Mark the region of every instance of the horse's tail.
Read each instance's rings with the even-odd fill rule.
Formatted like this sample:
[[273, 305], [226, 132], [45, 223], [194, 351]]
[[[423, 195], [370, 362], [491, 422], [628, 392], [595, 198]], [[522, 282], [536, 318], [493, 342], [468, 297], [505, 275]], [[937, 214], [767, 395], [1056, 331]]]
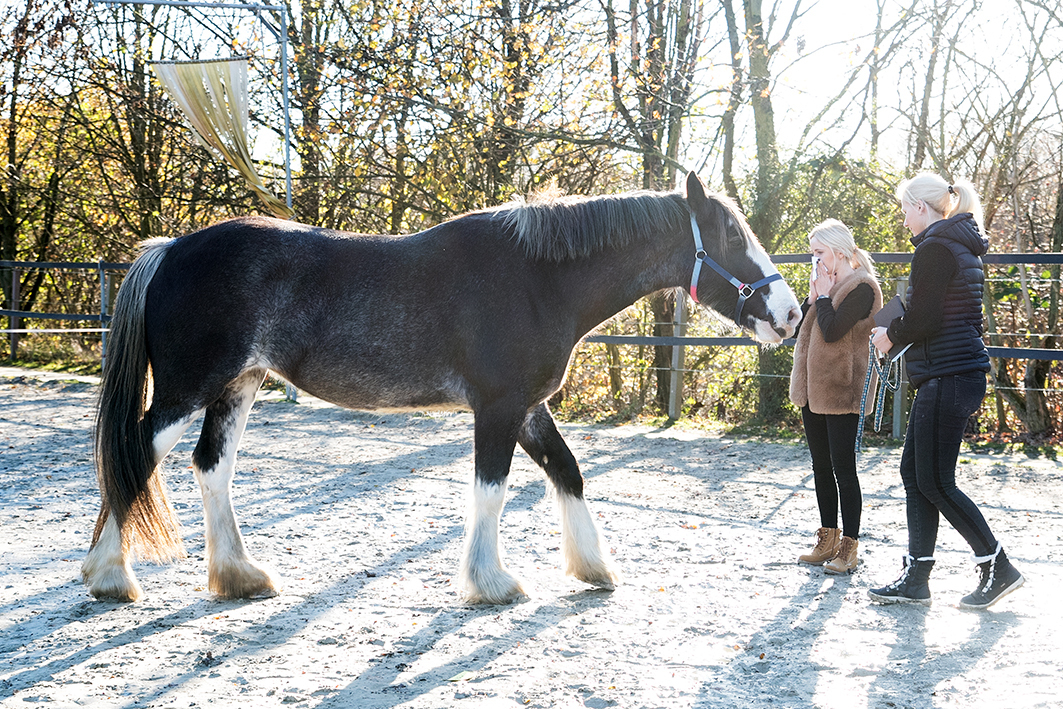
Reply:
[[123, 548], [142, 558], [155, 561], [167, 561], [184, 555], [179, 525], [158, 469], [150, 422], [145, 417], [149, 398], [150, 378], [145, 326], [145, 307], [147, 290], [173, 239], [155, 238], [144, 242], [118, 293], [112, 319], [97, 408], [95, 439], [95, 461], [101, 496], [101, 507], [92, 542], [95, 547], [110, 514], [120, 528]]

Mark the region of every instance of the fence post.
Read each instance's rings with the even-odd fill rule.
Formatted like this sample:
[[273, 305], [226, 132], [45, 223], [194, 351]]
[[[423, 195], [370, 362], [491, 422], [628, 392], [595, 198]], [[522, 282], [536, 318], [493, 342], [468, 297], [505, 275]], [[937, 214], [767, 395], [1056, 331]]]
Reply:
[[[19, 340], [19, 333], [14, 331], [19, 329], [21, 324], [19, 316], [12, 315], [9, 319], [11, 331], [10, 338], [10, 358], [11, 362], [15, 362], [17, 358], [17, 351]], [[11, 310], [15, 311], [19, 310], [20, 304], [20, 270], [13, 267], [12, 272], [11, 297]]]
[[100, 307], [101, 350], [101, 370], [105, 366], [107, 354], [107, 334], [106, 330], [107, 326], [106, 321], [109, 291], [108, 286], [108, 276], [106, 271], [103, 266], [103, 262], [101, 258], [98, 262], [98, 267], [100, 279], [100, 296], [101, 300]]
[[[668, 416], [670, 420], [679, 420], [684, 399], [683, 394], [683, 374], [685, 354], [683, 345], [673, 345], [670, 369], [670, 380], [668, 410]], [[674, 337], [685, 337], [686, 310], [686, 296], [681, 292], [676, 295], [676, 303], [674, 321]]]
[[[893, 392], [892, 434], [894, 439], [900, 439], [906, 429], [906, 420], [907, 412], [906, 408], [908, 383], [904, 356], [899, 360], [899, 385], [897, 391]], [[897, 279], [896, 292], [903, 301], [907, 296], [908, 277], [901, 277]]]

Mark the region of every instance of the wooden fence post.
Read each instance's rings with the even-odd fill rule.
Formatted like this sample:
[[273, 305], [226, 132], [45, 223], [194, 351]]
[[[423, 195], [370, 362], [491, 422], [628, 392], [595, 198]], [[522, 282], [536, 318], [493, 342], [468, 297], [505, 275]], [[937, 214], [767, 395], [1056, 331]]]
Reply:
[[[668, 418], [674, 421], [680, 418], [684, 399], [683, 394], [683, 385], [685, 360], [684, 345], [673, 345], [670, 370], [670, 380], [668, 410]], [[686, 298], [684, 293], [680, 292], [676, 296], [676, 306], [674, 310], [674, 337], [685, 337], [686, 312]]]
[[[10, 335], [10, 358], [11, 362], [15, 362], [17, 358], [17, 351], [19, 340], [19, 333], [14, 331], [19, 329], [21, 324], [19, 317], [12, 315], [9, 319], [11, 332]], [[11, 311], [17, 311], [20, 306], [20, 270], [13, 267], [12, 272], [11, 297]]]
[[105, 366], [107, 354], [107, 334], [106, 330], [107, 326], [105, 318], [107, 314], [109, 289], [108, 286], [108, 276], [106, 271], [103, 266], [103, 262], [101, 258], [98, 262], [98, 267], [100, 282], [100, 296], [101, 300], [100, 307], [101, 350], [101, 370]]

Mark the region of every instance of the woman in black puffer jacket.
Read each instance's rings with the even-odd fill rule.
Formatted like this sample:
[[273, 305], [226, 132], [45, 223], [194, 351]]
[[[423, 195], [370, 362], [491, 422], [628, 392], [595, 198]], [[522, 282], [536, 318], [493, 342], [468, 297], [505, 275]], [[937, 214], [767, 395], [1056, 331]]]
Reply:
[[986, 609], [1025, 582], [1007, 557], [977, 506], [956, 486], [955, 473], [960, 444], [969, 417], [979, 409], [986, 390], [986, 374], [990, 369], [989, 356], [982, 339], [982, 298], [984, 283], [981, 256], [987, 252], [988, 240], [980, 233], [981, 205], [972, 184], [962, 181], [950, 184], [936, 174], [923, 173], [900, 185], [896, 193], [915, 247], [905, 313], [886, 328], [875, 328], [872, 337], [877, 350], [887, 352], [895, 345], [911, 345], [905, 356], [909, 379], [917, 391], [911, 410], [900, 467], [906, 494], [909, 542], [901, 577], [890, 585], [868, 591], [875, 602], [931, 604], [928, 579], [933, 564], [939, 520], [942, 514], [971, 546], [981, 576], [977, 589], [959, 602], [962, 608]]

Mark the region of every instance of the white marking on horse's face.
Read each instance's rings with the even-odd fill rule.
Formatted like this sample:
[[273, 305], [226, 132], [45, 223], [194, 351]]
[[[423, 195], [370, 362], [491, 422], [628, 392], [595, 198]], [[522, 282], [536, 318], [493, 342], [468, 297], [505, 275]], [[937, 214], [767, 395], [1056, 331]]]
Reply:
[[[787, 337], [792, 336], [800, 319], [800, 305], [790, 287], [782, 280], [775, 280], [767, 286], [766, 307], [772, 321], [753, 319], [753, 332], [756, 339], [764, 342], [779, 343]], [[750, 240], [747, 247], [747, 256], [759, 266], [766, 276], [777, 271], [768, 254], [757, 242]]]

